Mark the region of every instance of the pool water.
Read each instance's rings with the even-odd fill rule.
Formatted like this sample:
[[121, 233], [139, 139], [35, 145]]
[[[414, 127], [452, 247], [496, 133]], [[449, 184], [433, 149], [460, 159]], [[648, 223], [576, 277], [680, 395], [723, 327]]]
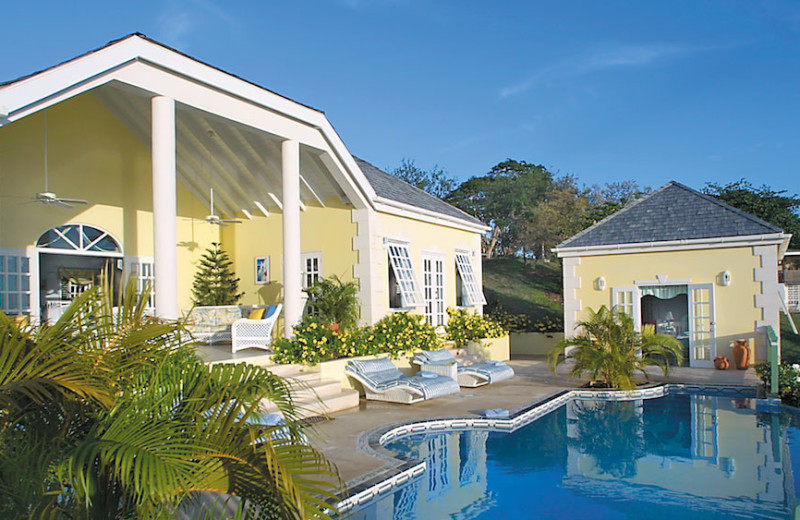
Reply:
[[663, 398], [624, 402], [584, 401], [575, 400], [512, 433], [469, 430], [409, 436], [385, 446], [402, 457], [426, 460], [426, 473], [346, 517], [356, 519], [493, 519], [516, 518], [559, 519], [665, 519], [792, 518], [800, 491], [800, 450], [800, 419], [791, 413], [768, 414], [755, 411], [755, 399], [699, 395], [669, 395]]

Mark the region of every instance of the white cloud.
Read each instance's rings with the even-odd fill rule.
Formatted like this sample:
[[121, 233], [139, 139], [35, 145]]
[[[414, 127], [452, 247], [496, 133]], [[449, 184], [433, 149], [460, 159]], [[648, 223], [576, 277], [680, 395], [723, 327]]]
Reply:
[[238, 32], [239, 25], [236, 19], [230, 13], [208, 0], [192, 0], [188, 2], [171, 1], [158, 18], [157, 25], [158, 39], [169, 45], [184, 51], [188, 50], [190, 38], [205, 25], [212, 25], [216, 27], [225, 26], [234, 33]]
[[503, 99], [523, 93], [541, 84], [546, 80], [550, 86], [556, 85], [559, 81], [603, 70], [617, 68], [644, 66], [669, 57], [699, 50], [699, 48], [673, 44], [652, 44], [648, 45], [618, 45], [595, 48], [588, 52], [575, 55], [560, 62], [543, 67], [535, 73], [521, 81], [501, 88], [498, 92], [498, 98]]

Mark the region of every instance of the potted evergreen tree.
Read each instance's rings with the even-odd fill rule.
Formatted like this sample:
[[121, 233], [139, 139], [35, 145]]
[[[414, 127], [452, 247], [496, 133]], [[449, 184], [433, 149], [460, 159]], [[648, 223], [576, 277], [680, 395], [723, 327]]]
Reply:
[[231, 267], [233, 263], [226, 252], [220, 248], [220, 243], [212, 243], [212, 248], [206, 249], [200, 260], [200, 267], [194, 278], [192, 294], [194, 304], [198, 306], [212, 306], [235, 305], [245, 293], [238, 292], [238, 279]]

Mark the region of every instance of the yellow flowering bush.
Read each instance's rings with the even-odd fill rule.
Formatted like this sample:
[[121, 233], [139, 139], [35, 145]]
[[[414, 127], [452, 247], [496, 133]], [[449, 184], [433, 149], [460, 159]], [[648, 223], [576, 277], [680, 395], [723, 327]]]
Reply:
[[425, 322], [423, 317], [405, 312], [399, 312], [387, 315], [373, 326], [367, 326], [340, 332], [334, 332], [319, 322], [318, 318], [308, 317], [300, 324], [294, 327], [294, 338], [280, 338], [273, 343], [273, 352], [272, 361], [278, 363], [298, 363], [312, 365], [339, 358], [381, 354], [386, 353], [395, 359], [402, 351], [411, 351], [419, 349], [434, 350], [440, 347], [433, 327]]
[[420, 350], [435, 350], [441, 347], [433, 326], [426, 322], [423, 316], [406, 312], [394, 312], [389, 314], [376, 323], [372, 329], [373, 342], [377, 351], [372, 353], [388, 353], [392, 357], [396, 357], [402, 352]]
[[447, 339], [454, 341], [455, 345], [460, 348], [465, 347], [469, 341], [487, 338], [496, 338], [508, 335], [508, 330], [499, 323], [488, 316], [481, 315], [474, 311], [471, 312], [467, 309], [455, 309], [449, 308], [447, 311], [449, 316], [446, 328], [447, 335]]

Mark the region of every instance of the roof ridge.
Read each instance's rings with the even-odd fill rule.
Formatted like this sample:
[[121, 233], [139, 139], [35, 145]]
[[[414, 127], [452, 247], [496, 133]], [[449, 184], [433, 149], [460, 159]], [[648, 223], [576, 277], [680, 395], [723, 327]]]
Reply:
[[0, 87], [4, 87], [33, 77], [57, 68], [77, 60], [111, 47], [133, 37], [137, 37], [151, 44], [156, 45], [202, 65], [244, 82], [303, 107], [324, 114], [324, 111], [295, 100], [289, 97], [274, 91], [238, 75], [234, 74], [214, 65], [194, 57], [186, 53], [147, 36], [143, 33], [139, 32], [134, 32], [120, 38], [110, 41], [103, 45], [41, 70], [7, 81], [0, 81]]
[[[408, 188], [410, 188], [419, 194], [433, 201], [447, 205], [455, 210], [465, 217], [476, 222], [483, 223], [476, 217], [442, 199], [431, 194], [396, 176], [355, 155], [352, 155], [357, 162], [359, 161], [364, 163], [379, 173], [396, 182], [402, 183]], [[414, 206], [418, 206], [412, 203], [403, 201], [395, 201], [398, 202], [402, 202]], [[378, 196], [384, 198], [390, 198], [379, 195]], [[438, 213], [442, 212], [436, 211]]]
[[681, 188], [689, 191], [713, 203], [718, 205], [724, 209], [731, 211], [756, 223], [773, 229], [777, 232], [784, 232], [784, 230], [762, 219], [744, 211], [734, 207], [712, 196], [693, 189], [676, 181], [671, 181], [667, 184], [673, 184]]
[[649, 199], [657, 193], [662, 191], [676, 181], [671, 181], [647, 194], [626, 204], [620, 209], [610, 214], [583, 230], [557, 245], [556, 248], [560, 248], [565, 246], [569, 243], [576, 240], [602, 224], [628, 211], [642, 202]]

